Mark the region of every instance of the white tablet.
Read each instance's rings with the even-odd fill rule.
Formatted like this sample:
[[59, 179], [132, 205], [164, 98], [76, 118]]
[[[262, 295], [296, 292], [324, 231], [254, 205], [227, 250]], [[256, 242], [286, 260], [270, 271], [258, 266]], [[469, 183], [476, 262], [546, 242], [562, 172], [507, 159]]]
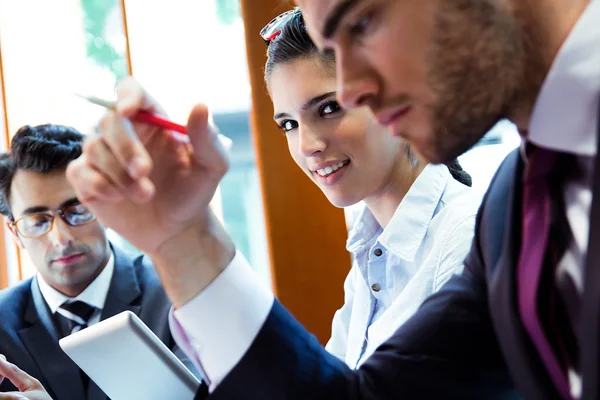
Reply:
[[65, 353], [113, 400], [163, 400], [167, 399], [192, 400], [199, 385], [198, 381], [176, 356], [168, 348], [133, 312], [126, 311], [61, 339], [59, 343]]

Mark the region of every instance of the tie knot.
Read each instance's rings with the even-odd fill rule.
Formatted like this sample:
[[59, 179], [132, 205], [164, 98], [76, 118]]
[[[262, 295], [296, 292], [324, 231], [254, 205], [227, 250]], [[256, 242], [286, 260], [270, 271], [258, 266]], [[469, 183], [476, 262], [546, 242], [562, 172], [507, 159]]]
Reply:
[[66, 302], [60, 306], [58, 311], [64, 316], [80, 324], [85, 325], [93, 314], [96, 308], [82, 301], [76, 301], [72, 302]]
[[527, 159], [526, 180], [530, 180], [540, 178], [546, 176], [552, 172], [556, 166], [560, 155], [560, 152], [547, 149], [529, 144], [527, 150]]

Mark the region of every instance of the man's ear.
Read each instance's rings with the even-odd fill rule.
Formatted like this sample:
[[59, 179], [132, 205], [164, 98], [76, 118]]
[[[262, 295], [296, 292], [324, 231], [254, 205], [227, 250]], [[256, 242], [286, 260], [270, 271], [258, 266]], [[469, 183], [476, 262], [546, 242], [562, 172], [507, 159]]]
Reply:
[[21, 248], [24, 248], [23, 244], [16, 228], [12, 223], [12, 222], [8, 220], [5, 222], [12, 235], [13, 239], [17, 245]]

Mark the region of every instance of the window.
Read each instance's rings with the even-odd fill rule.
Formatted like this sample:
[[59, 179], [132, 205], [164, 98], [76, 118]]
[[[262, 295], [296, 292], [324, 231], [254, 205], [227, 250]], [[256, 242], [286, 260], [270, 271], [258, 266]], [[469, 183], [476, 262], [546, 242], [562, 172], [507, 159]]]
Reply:
[[[2, 63], [6, 71], [6, 110], [8, 117], [8, 132], [13, 133], [24, 124], [53, 123], [71, 125], [85, 133], [92, 132], [104, 110], [72, 95], [76, 92], [110, 98], [117, 79], [129, 71], [161, 102], [173, 120], [184, 124], [192, 106], [200, 101], [208, 104], [222, 133], [233, 139], [231, 169], [222, 182], [212, 204], [239, 248], [243, 252], [269, 285], [272, 265], [274, 291], [298, 318], [324, 342], [329, 335], [332, 315], [342, 297], [342, 282], [350, 263], [342, 244], [345, 239], [342, 211], [333, 209], [286, 155], [272, 152], [266, 136], [257, 136], [256, 147], [251, 139], [248, 118], [251, 98], [255, 101], [253, 113], [256, 129], [277, 132], [271, 118], [270, 102], [262, 90], [262, 66], [265, 47], [257, 34], [248, 44], [254, 90], [251, 94], [244, 27], [240, 13], [240, 0], [174, 0], [170, 1], [118, 0], [71, 0], [56, 2], [44, 0], [0, 1], [0, 31]], [[254, 0], [243, 0], [246, 23], [251, 32], [258, 32], [276, 11], [269, 2], [255, 8]], [[11, 263], [14, 278], [11, 284], [36, 272], [25, 253], [14, 258], [22, 261]], [[259, 150], [264, 193], [270, 207], [267, 238], [254, 146]], [[137, 252], [113, 232], [109, 231], [109, 238]], [[317, 312], [306, 301], [306, 292], [321, 306]], [[326, 227], [315, 234], [313, 226], [327, 220]], [[271, 264], [266, 249], [266, 239], [271, 243]], [[278, 213], [296, 210], [287, 218], [281, 218]], [[300, 197], [280, 188], [284, 187], [299, 191]], [[280, 161], [285, 155], [287, 165], [282, 170]], [[10, 244], [7, 253], [16, 251], [16, 247]], [[276, 8], [286, 6], [274, 0]], [[0, 276], [0, 285], [4, 284], [4, 276]]]
[[174, 120], [185, 123], [190, 109], [198, 102], [205, 102], [211, 109], [215, 123], [223, 134], [233, 140], [231, 151], [231, 168], [220, 185], [220, 206], [224, 223], [238, 248], [260, 272], [266, 282], [270, 282], [264, 223], [258, 173], [256, 166], [249, 125], [250, 93], [244, 35], [244, 28], [238, 0], [215, 0], [211, 1], [175, 0], [170, 3], [165, 14], [165, 3], [136, 0], [125, 0], [132, 69], [133, 73], [163, 105]]
[[[104, 110], [77, 97], [74, 92], [113, 99], [115, 83], [128, 73], [130, 59], [134, 74], [165, 107], [172, 119], [184, 123], [193, 104], [207, 101], [222, 133], [234, 140], [231, 150], [232, 166], [213, 202], [213, 207], [224, 222], [239, 249], [249, 258], [253, 265], [261, 266], [264, 277], [268, 281], [268, 267], [261, 199], [248, 121], [250, 98], [243, 25], [238, 0], [175, 0], [169, 3], [169, 13], [165, 13], [165, 2], [149, 2], [137, 0], [76, 0], [65, 2], [49, 2], [45, 0], [0, 2], [0, 35], [5, 86], [8, 132], [12, 135], [24, 124], [36, 125], [49, 122], [73, 126], [85, 133], [93, 132]], [[9, 266], [10, 284], [36, 273], [26, 252], [18, 252], [7, 231], [8, 255], [14, 254]], [[117, 234], [109, 230], [109, 238], [131, 251], [138, 251]]]
[[[73, 126], [85, 133], [92, 132], [103, 111], [100, 107], [94, 106], [75, 96], [75, 92], [111, 98], [116, 80], [127, 74], [126, 41], [123, 26], [123, 17], [120, 0], [97, 1], [91, 0], [50, 2], [42, 0], [0, 2], [0, 32], [6, 101], [6, 111], [9, 135], [14, 134], [24, 124], [35, 125], [49, 122]], [[36, 272], [26, 252], [19, 252], [21, 271], [14, 259], [9, 264], [11, 283], [19, 276], [28, 277]], [[14, 249], [9, 244], [9, 255]]]
[[459, 157], [459, 160], [463, 168], [472, 176], [473, 182], [473, 188], [483, 192], [487, 190], [490, 182], [499, 166], [506, 156], [520, 144], [521, 140], [515, 125], [507, 120], [502, 120], [495, 125], [471, 150]]

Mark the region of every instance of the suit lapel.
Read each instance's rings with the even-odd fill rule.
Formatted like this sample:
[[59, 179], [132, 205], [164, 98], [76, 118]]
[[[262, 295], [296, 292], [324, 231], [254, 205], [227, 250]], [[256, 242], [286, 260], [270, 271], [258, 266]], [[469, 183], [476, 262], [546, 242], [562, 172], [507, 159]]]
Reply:
[[[133, 260], [124, 252], [119, 249], [115, 246], [112, 246], [115, 262], [115, 267], [111, 282], [103, 310], [101, 316], [101, 321], [125, 311], [131, 311], [137, 315], [139, 315], [141, 309], [139, 305], [139, 300], [141, 296], [141, 289], [133, 265]], [[108, 396], [91, 380], [88, 387], [87, 396], [87, 400], [105, 400]]]
[[33, 279], [31, 289], [32, 297], [25, 314], [25, 320], [30, 326], [20, 329], [17, 333], [33, 359], [37, 364], [44, 377], [59, 400], [71, 399], [76, 400], [85, 398], [84, 388], [81, 380], [80, 371], [76, 364], [59, 347], [57, 334], [50, 313], [37, 284], [37, 279]]
[[581, 351], [580, 357], [583, 382], [583, 399], [597, 399], [600, 394], [599, 370], [600, 354], [600, 268], [600, 149], [600, 104], [599, 102], [597, 120], [597, 146], [594, 164], [593, 191], [593, 197], [590, 215], [590, 230], [584, 277], [584, 291], [582, 300], [581, 321], [579, 328], [580, 347]]
[[113, 252], [115, 259], [115, 267], [111, 282], [105, 303], [101, 316], [101, 320], [107, 319], [124, 311], [131, 311], [138, 315], [140, 311], [139, 300], [142, 294], [132, 259], [125, 253], [119, 249], [113, 246]]
[[[32, 319], [27, 322], [40, 322], [53, 339], [58, 342], [59, 338], [59, 335], [52, 316], [46, 302], [43, 297], [38, 284], [37, 276], [33, 278], [31, 285], [32, 300], [34, 309], [29, 308], [26, 314], [26, 319], [30, 317]], [[37, 319], [34, 318], [36, 314], [28, 314], [32, 311], [37, 311]]]
[[104, 400], [108, 399], [107, 395], [91, 380], [90, 379], [88, 386], [87, 395], [86, 399], [89, 400]]
[[521, 240], [521, 210], [523, 162], [517, 150], [506, 158], [507, 166], [500, 171], [486, 205], [483, 220], [485, 224], [482, 241], [490, 246], [498, 242], [497, 235], [502, 234], [502, 248], [492, 249], [484, 256], [486, 264], [494, 266], [490, 279], [490, 306], [494, 323], [500, 343], [514, 378], [518, 383], [521, 390], [528, 398], [556, 398], [553, 390], [547, 391], [553, 386], [522, 324], [519, 313], [517, 298], [517, 280], [516, 276]]

